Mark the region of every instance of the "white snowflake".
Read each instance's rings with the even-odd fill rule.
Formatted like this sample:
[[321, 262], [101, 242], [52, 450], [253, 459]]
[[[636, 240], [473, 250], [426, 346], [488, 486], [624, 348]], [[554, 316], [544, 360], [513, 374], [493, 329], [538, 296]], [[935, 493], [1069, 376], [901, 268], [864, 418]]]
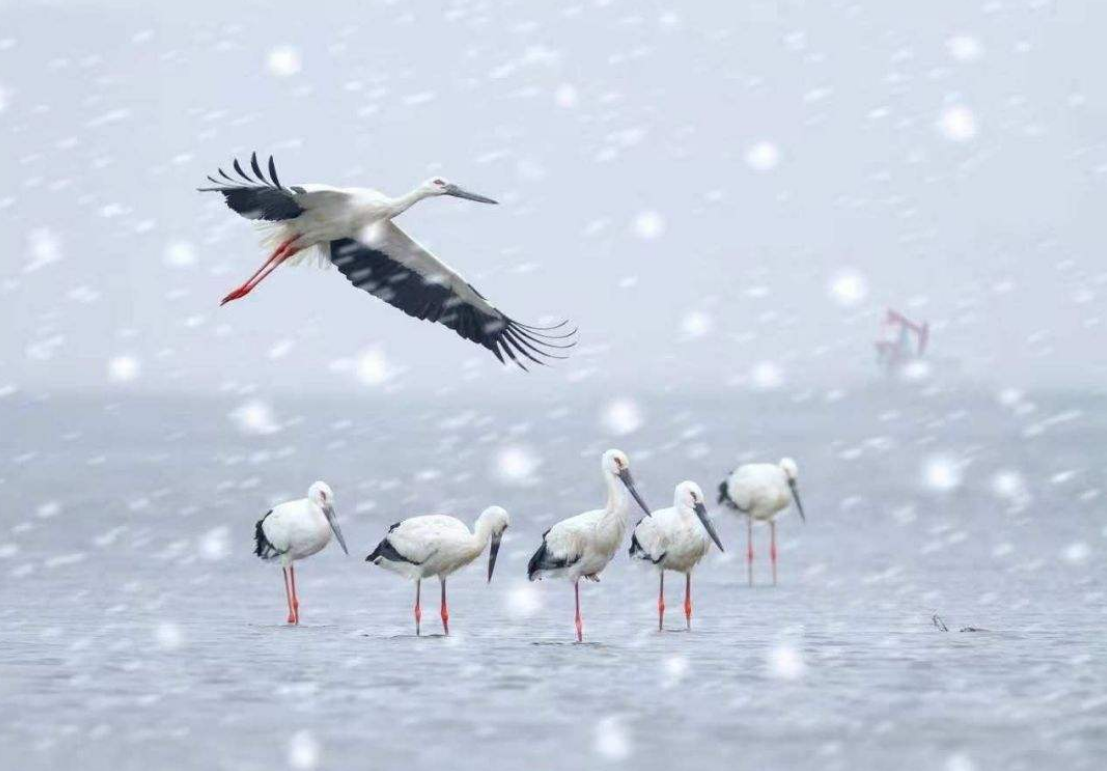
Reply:
[[633, 230], [636, 236], [644, 240], [653, 240], [663, 235], [665, 228], [665, 222], [662, 216], [658, 213], [654, 211], [643, 211], [638, 214], [635, 219], [633, 225]]
[[251, 400], [241, 405], [230, 414], [231, 419], [242, 433], [256, 435], [266, 435], [278, 432], [280, 427], [275, 420], [271, 409], [268, 404], [259, 400]]
[[780, 158], [780, 151], [776, 145], [767, 141], [762, 141], [753, 145], [747, 150], [746, 157], [747, 164], [754, 170], [760, 172], [765, 172], [773, 169], [778, 165]]
[[140, 363], [135, 357], [128, 355], [120, 355], [109, 360], [107, 369], [109, 378], [113, 381], [119, 383], [123, 383], [133, 381], [139, 376], [141, 369]]
[[784, 644], [776, 647], [769, 651], [766, 657], [767, 668], [770, 675], [778, 679], [795, 680], [803, 677], [806, 671], [806, 663], [801, 652], [790, 645]]
[[947, 139], [957, 142], [964, 142], [970, 140], [976, 136], [977, 128], [975, 116], [969, 108], [962, 105], [956, 105], [948, 108], [943, 111], [938, 121], [938, 129]]
[[829, 285], [829, 293], [832, 299], [843, 307], [853, 307], [864, 301], [868, 294], [868, 284], [863, 274], [851, 269], [846, 269], [834, 276]]
[[279, 77], [288, 77], [300, 73], [302, 66], [301, 58], [298, 49], [285, 45], [272, 48], [267, 55], [267, 65], [270, 72]]
[[609, 403], [603, 411], [602, 422], [605, 428], [614, 435], [621, 436], [629, 435], [640, 429], [643, 424], [643, 418], [640, 408], [632, 399], [620, 398]]

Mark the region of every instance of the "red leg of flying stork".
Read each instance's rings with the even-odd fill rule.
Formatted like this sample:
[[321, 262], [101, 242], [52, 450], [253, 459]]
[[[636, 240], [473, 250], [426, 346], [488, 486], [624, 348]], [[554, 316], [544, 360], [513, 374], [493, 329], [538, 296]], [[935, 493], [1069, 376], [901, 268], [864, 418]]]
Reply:
[[445, 635], [449, 636], [449, 629], [448, 624], [449, 616], [446, 593], [446, 582], [445, 578], [441, 578], [441, 601], [440, 614]]
[[687, 631], [691, 630], [692, 609], [691, 590], [691, 573], [686, 573], [686, 593], [685, 597], [684, 608], [686, 619]]
[[414, 610], [414, 614], [416, 625], [416, 630], [417, 636], [421, 636], [421, 619], [422, 615], [421, 610], [421, 579], [417, 581], [417, 589]]
[[282, 573], [284, 581], [284, 587], [286, 591], [286, 599], [287, 601], [289, 614], [287, 620], [287, 624], [294, 624], [296, 619], [290, 585], [289, 582], [288, 568], [282, 568]]
[[574, 582], [575, 604], [576, 609], [575, 616], [575, 625], [578, 642], [582, 642], [583, 638], [582, 634], [583, 624], [580, 610], [579, 587], [579, 578]]
[[297, 253], [299, 249], [293, 248], [291, 244], [299, 238], [299, 233], [281, 243], [263, 265], [245, 282], [221, 300], [221, 305], [231, 301], [239, 299], [247, 294], [285, 260]]
[[289, 565], [289, 572], [291, 587], [292, 606], [294, 617], [294, 622], [297, 626], [300, 622], [299, 613], [299, 608], [298, 595], [296, 585], [294, 565]]
[[663, 624], [665, 607], [664, 596], [664, 572], [663, 569], [660, 573], [660, 579], [658, 605], [659, 623], [659, 631], [663, 631]]
[[777, 558], [776, 535], [775, 521], [770, 522], [771, 538], [771, 548], [770, 553], [771, 557], [773, 585], [777, 585]]
[[752, 520], [752, 516], [749, 516], [747, 530], [747, 563], [748, 585], [753, 586], [753, 566], [754, 556]]

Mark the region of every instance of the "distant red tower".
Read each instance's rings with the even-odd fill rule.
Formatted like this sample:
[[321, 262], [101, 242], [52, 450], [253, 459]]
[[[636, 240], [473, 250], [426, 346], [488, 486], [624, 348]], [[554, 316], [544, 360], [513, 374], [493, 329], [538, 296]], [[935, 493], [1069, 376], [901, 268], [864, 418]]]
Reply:
[[882, 326], [881, 338], [875, 342], [878, 363], [883, 367], [888, 374], [894, 374], [910, 361], [920, 358], [925, 354], [929, 339], [929, 325], [926, 321], [920, 324], [913, 322], [897, 311], [889, 308]]

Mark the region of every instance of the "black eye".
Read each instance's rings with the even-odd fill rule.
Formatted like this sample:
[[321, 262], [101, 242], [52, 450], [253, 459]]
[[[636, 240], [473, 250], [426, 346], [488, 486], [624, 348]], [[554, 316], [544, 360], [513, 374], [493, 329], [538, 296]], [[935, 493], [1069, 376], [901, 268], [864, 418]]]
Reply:
[[435, 179], [433, 184], [439, 185], [441, 185], [440, 186], [445, 184], [443, 180], [441, 179]]

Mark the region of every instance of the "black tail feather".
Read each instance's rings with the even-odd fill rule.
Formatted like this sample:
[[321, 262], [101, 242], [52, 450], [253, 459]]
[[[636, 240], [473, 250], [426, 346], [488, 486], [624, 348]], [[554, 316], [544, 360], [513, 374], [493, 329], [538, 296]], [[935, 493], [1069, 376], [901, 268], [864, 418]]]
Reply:
[[264, 560], [271, 560], [280, 554], [280, 553], [267, 538], [264, 531], [263, 524], [265, 520], [272, 512], [271, 509], [265, 516], [256, 523], [255, 530], [255, 555]]

